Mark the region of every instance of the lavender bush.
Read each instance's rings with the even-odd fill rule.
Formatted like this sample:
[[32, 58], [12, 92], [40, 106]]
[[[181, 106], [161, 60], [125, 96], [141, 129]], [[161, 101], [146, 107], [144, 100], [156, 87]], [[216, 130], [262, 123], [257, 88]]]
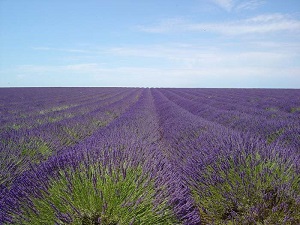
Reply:
[[[47, 179], [43, 176], [43, 180], [35, 179], [31, 180], [34, 189], [26, 189], [28, 197], [19, 202], [20, 208], [16, 214], [11, 212], [12, 221], [22, 224], [108, 224], [177, 224], [170, 210], [166, 205], [167, 199], [155, 202], [156, 192], [154, 185], [155, 181], [155, 177], [151, 177], [143, 171], [141, 167], [134, 167], [128, 166], [125, 161], [122, 165], [113, 165], [113, 161], [103, 166], [100, 162], [91, 162], [65, 168], [57, 171], [54, 176]], [[40, 172], [35, 175], [39, 176]]]
[[231, 149], [226, 149], [215, 154], [215, 158], [206, 162], [199, 162], [197, 167], [194, 160], [189, 171], [194, 171], [190, 181], [193, 195], [196, 201], [204, 224], [300, 224], [300, 185], [299, 162], [299, 155], [293, 153], [285, 149], [267, 146], [257, 143], [250, 145], [242, 145], [240, 142], [239, 145], [233, 145]]

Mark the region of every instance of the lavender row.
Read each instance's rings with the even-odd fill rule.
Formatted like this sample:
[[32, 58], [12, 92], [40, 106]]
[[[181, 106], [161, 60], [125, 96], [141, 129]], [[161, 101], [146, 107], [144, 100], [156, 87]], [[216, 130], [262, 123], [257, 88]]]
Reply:
[[[139, 157], [139, 161], [145, 161], [155, 165], [157, 161], [163, 161], [163, 167], [159, 167], [163, 170], [159, 178], [164, 184], [160, 184], [168, 188], [168, 195], [170, 195], [169, 203], [172, 207], [174, 212], [183, 224], [199, 224], [200, 218], [188, 193], [188, 188], [183, 185], [182, 178], [178, 172], [176, 167], [174, 167], [169, 159], [165, 157], [165, 150], [169, 147], [165, 143], [161, 134], [161, 128], [156, 113], [156, 109], [152, 95], [148, 89], [146, 90], [138, 103], [137, 104], [107, 127], [97, 136], [91, 136], [87, 141], [93, 144], [89, 144], [89, 148], [85, 147], [84, 148], [90, 151], [107, 148], [112, 149], [117, 149], [123, 151], [127, 149], [134, 149], [133, 154]], [[82, 144], [87, 145], [84, 141]]]
[[292, 147], [296, 149], [300, 149], [300, 131], [300, 125], [299, 120], [294, 118], [289, 120], [285, 119], [269, 119], [264, 116], [258, 116], [250, 115], [246, 113], [241, 113], [237, 111], [232, 111], [220, 109], [211, 106], [206, 104], [202, 104], [201, 101], [196, 101], [189, 100], [180, 96], [176, 94], [170, 93], [166, 90], [162, 93], [177, 104], [186, 109], [190, 112], [209, 121], [217, 122], [223, 125], [236, 130], [243, 132], [249, 132], [261, 137], [265, 139], [269, 143], [276, 141], [280, 141], [283, 145]]
[[176, 93], [187, 96], [190, 100], [195, 100], [199, 99], [203, 104], [208, 104], [214, 107], [226, 110], [233, 110], [245, 113], [248, 113], [256, 115], [263, 115], [272, 118], [276, 117], [283, 118], [292, 118], [299, 117], [300, 110], [299, 105], [300, 100], [298, 96], [300, 95], [299, 90], [292, 90], [248, 89], [188, 89], [178, 90], [177, 88]]
[[39, 114], [40, 110], [50, 107], [56, 107], [66, 102], [66, 100], [70, 100], [75, 103], [77, 100], [84, 99], [91, 94], [90, 92], [91, 90], [74, 89], [54, 88], [45, 88], [41, 89], [37, 88], [8, 88], [6, 89], [0, 89], [1, 94], [0, 103], [3, 106], [0, 111], [1, 115], [5, 115], [9, 117], [26, 117], [33, 114]]
[[95, 130], [107, 125], [116, 118], [130, 106], [135, 101], [139, 91], [132, 90], [121, 99], [112, 103], [103, 108], [100, 104], [98, 109], [80, 116], [64, 120], [54, 123], [45, 124], [35, 129], [3, 133], [2, 132], [1, 157], [5, 160], [1, 161], [2, 174], [1, 183], [11, 183], [16, 176], [21, 172], [27, 169], [31, 163], [38, 163], [41, 161], [45, 160], [51, 155], [61, 150], [67, 146], [73, 145], [79, 142], [83, 139], [92, 134]]
[[285, 148], [276, 145], [268, 144], [252, 135], [246, 135], [227, 128], [217, 123], [210, 122], [192, 114], [169, 100], [158, 90], [153, 90], [160, 120], [163, 139], [171, 146], [165, 153], [165, 156], [170, 159], [174, 166], [181, 175], [190, 191], [190, 195], [196, 204], [203, 224], [224, 224], [231, 223], [243, 224], [268, 223], [273, 224], [278, 223], [297, 224], [300, 220], [299, 215], [300, 192], [299, 194], [300, 167], [299, 154], [291, 149]]
[[[122, 105], [126, 108], [127, 99], [129, 104], [131, 101], [135, 101], [135, 99], [138, 95], [138, 91], [131, 90], [124, 94], [124, 93], [120, 95], [115, 98], [110, 98], [103, 101], [98, 101], [96, 105], [95, 104], [89, 105], [84, 105], [82, 109], [78, 107], [69, 112], [75, 111], [79, 111], [83, 112], [76, 117], [66, 118], [62, 120], [40, 125], [40, 126], [27, 129], [22, 129], [5, 132], [2, 132], [2, 137], [8, 137], [4, 139], [7, 140], [4, 144], [6, 143], [17, 142], [20, 138], [22, 139], [30, 133], [34, 134], [31, 136], [37, 136], [41, 133], [49, 134], [53, 129], [53, 134], [57, 130], [62, 127], [70, 127], [70, 128], [74, 125], [92, 124], [97, 122], [97, 119], [99, 119], [97, 126], [101, 126], [100, 122], [105, 123], [106, 119], [100, 120], [100, 118], [104, 117], [111, 118], [117, 117], [119, 110], [121, 113]], [[81, 128], [84, 133], [83, 126]], [[5, 144], [3, 148], [6, 148]], [[9, 140], [13, 140], [10, 142]]]
[[[75, 169], [83, 164], [85, 165], [97, 163], [116, 169], [125, 164], [125, 173], [127, 167], [137, 167], [137, 165], [142, 165], [143, 173], [147, 174], [154, 182], [153, 190], [154, 205], [164, 205], [167, 198], [167, 193], [174, 192], [176, 182], [176, 178], [169, 168], [168, 162], [164, 160], [159, 151], [159, 138], [158, 125], [155, 121], [155, 114], [153, 114], [153, 104], [149, 90], [144, 90], [140, 99], [125, 113], [104, 129], [98, 131], [88, 138], [75, 146], [71, 147], [60, 155], [54, 156], [34, 169], [20, 176], [11, 189], [6, 195], [2, 203], [5, 208], [2, 218], [5, 221], [13, 221], [13, 217], [19, 216], [18, 212], [23, 212], [22, 208], [25, 202], [32, 202], [31, 196], [38, 192], [43, 187], [47, 192], [47, 185], [43, 185], [51, 180], [51, 177], [56, 177], [68, 168]], [[163, 207], [163, 212], [158, 212], [157, 218], [155, 224], [176, 224], [175, 219], [171, 219], [172, 212], [167, 213], [167, 208]], [[146, 218], [143, 224], [151, 224], [151, 218]], [[58, 216], [54, 221], [63, 220]], [[177, 195], [182, 194], [179, 188]], [[169, 213], [171, 218], [165, 218]], [[148, 201], [146, 198], [140, 201]], [[131, 224], [141, 224], [137, 222]], [[35, 186], [38, 184], [42, 186]], [[60, 215], [58, 211], [57, 215]]]
[[[25, 127], [36, 126], [48, 120], [53, 121], [57, 120], [64, 116], [72, 116], [72, 117], [81, 112], [77, 107], [85, 107], [94, 103], [95, 106], [97, 106], [97, 102], [100, 99], [104, 100], [114, 95], [122, 94], [125, 90], [120, 90], [115, 94], [113, 92], [104, 94], [102, 91], [91, 96], [89, 92], [85, 92], [81, 91], [80, 98], [79, 100], [72, 95], [76, 94], [75, 90], [69, 90], [68, 95], [58, 95], [59, 98], [55, 98], [56, 93], [56, 89], [49, 89], [53, 92], [48, 91], [48, 99], [42, 99], [45, 101], [43, 103], [39, 103], [35, 101], [18, 103], [15, 101], [16, 99], [9, 100], [13, 103], [17, 103], [17, 104], [13, 106], [17, 108], [18, 114], [16, 115], [10, 113], [14, 109], [2, 109], [1, 127], [3, 128], [7, 127], [11, 129], [19, 129], [25, 126]], [[26, 106], [26, 111], [20, 110]], [[18, 94], [22, 96], [22, 92]], [[8, 114], [5, 117], [4, 114]], [[35, 107], [38, 105], [40, 107]], [[35, 93], [38, 95], [39, 93]]]

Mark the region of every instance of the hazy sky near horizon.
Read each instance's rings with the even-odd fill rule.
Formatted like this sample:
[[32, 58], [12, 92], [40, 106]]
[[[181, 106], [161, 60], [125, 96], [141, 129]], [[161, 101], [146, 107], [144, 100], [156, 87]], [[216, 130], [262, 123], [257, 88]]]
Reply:
[[294, 0], [162, 0], [51, 0], [47, 1], [35, 0], [0, 0], [0, 87], [27, 86], [116, 86], [139, 87], [201, 87], [264, 88], [300, 88], [300, 0]]

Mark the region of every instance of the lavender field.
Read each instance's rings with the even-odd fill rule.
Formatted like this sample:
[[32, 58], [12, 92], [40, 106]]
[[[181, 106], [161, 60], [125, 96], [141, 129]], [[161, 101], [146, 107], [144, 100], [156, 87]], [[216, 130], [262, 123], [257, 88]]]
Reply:
[[224, 224], [282, 224], [295, 225], [300, 223], [300, 89], [193, 89], [159, 88], [0, 88], [0, 224], [29, 224], [123, 225]]

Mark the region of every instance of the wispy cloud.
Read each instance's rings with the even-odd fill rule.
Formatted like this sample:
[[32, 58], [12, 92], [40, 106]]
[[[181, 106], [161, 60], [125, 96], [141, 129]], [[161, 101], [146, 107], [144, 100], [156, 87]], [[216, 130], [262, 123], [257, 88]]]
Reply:
[[101, 67], [101, 64], [93, 63], [79, 63], [81, 64], [77, 64], [57, 65], [52, 65], [54, 66], [48, 65], [22, 65], [18, 66], [15, 70], [20, 72], [21, 73], [35, 73], [39, 74], [56, 73], [62, 73], [60, 72], [67, 73], [92, 73], [99, 72], [99, 68]]
[[138, 28], [140, 31], [152, 33], [160, 33], [183, 32], [208, 32], [217, 33], [225, 35], [234, 35], [257, 34], [263, 34], [277, 32], [293, 32], [300, 33], [300, 20], [291, 17], [287, 15], [277, 13], [279, 14], [270, 14], [260, 15], [253, 17], [247, 19], [234, 21], [213, 23], [198, 23], [192, 22], [182, 19], [169, 19], [161, 21], [159, 24], [152, 26], [139, 26]]
[[265, 5], [265, 0], [246, 0], [248, 1], [244, 1], [239, 4], [236, 5], [235, 8], [236, 11], [249, 10], [253, 10], [263, 5], [264, 3]]
[[58, 51], [62, 52], [77, 53], [92, 53], [91, 51], [80, 49], [75, 49], [65, 48], [61, 48], [45, 47], [34, 47], [31, 49], [41, 51]]
[[[270, 42], [265, 43], [261, 42], [248, 42], [246, 43], [241, 43], [241, 47], [244, 44], [248, 45], [248, 48], [236, 48], [234, 43], [229, 43], [222, 45], [211, 47], [193, 44], [177, 44], [161, 45], [139, 46], [113, 48], [110, 50], [111, 54], [129, 59], [130, 57], [134, 57], [147, 60], [147, 58], [156, 59], [161, 62], [167, 62], [168, 65], [178, 68], [194, 68], [213, 67], [217, 65], [221, 67], [259, 66], [264, 67], [275, 67], [289, 65], [298, 58], [300, 58], [300, 54], [294, 49], [299, 49], [300, 45], [293, 45], [284, 43]], [[270, 46], [274, 46], [271, 49]], [[228, 50], [229, 47], [232, 50]]]
[[255, 9], [259, 7], [265, 3], [265, 0], [243, 0], [245, 1], [237, 0], [210, 0], [212, 3], [225, 10], [228, 12], [235, 11], [247, 10], [251, 10]]
[[184, 31], [188, 30], [187, 25], [188, 25], [187, 21], [181, 18], [169, 18], [171, 19], [166, 19], [162, 20], [159, 24], [153, 26], [139, 25], [135, 27], [140, 31], [151, 33], [166, 33], [176, 31]]
[[[117, 47], [103, 49], [111, 59], [126, 59], [127, 63], [123, 65], [105, 62], [101, 63], [95, 59], [93, 62], [69, 63], [58, 65], [35, 64], [23, 65], [4, 71], [0, 71], [0, 75], [10, 74], [10, 77], [14, 77], [21, 82], [28, 81], [28, 85], [37, 85], [54, 86], [60, 84], [60, 80], [64, 80], [67, 86], [137, 86], [170, 87], [276, 87], [274, 86], [268, 86], [270, 79], [279, 80], [280, 82], [277, 87], [285, 87], [299, 87], [300, 83], [300, 70], [299, 66], [295, 61], [300, 58], [300, 54], [294, 49], [300, 49], [299, 43], [258, 42], [247, 42], [249, 48], [232, 48], [236, 44], [228, 42], [209, 47], [204, 44], [181, 43], [177, 43], [149, 45], [140, 45]], [[163, 63], [157, 66], [157, 62]], [[139, 62], [135, 62], [138, 57]]]
[[297, 42], [292, 43], [288, 42], [262, 41], [245, 41], [238, 44], [234, 42], [221, 43], [210, 46], [205, 44], [179, 43], [139, 45], [128, 46], [107, 48], [102, 50], [106, 53], [107, 60], [94, 58], [92, 62], [67, 63], [63, 65], [50, 66], [36, 65], [24, 65], [17, 67], [18, 73], [53, 73], [88, 74], [109, 73], [111, 68], [117, 65], [111, 62], [126, 60], [126, 64], [118, 64], [118, 68], [132, 68], [141, 67], [178, 70], [197, 70], [205, 68], [209, 69], [217, 66], [223, 69], [233, 69], [251, 67], [260, 68], [274, 68], [274, 70], [280, 68], [295, 67], [300, 56], [299, 50], [300, 46]]
[[232, 9], [234, 5], [234, 1], [232, 0], [211, 0], [211, 1], [220, 7], [226, 10], [227, 11], [231, 11], [231, 9]]

